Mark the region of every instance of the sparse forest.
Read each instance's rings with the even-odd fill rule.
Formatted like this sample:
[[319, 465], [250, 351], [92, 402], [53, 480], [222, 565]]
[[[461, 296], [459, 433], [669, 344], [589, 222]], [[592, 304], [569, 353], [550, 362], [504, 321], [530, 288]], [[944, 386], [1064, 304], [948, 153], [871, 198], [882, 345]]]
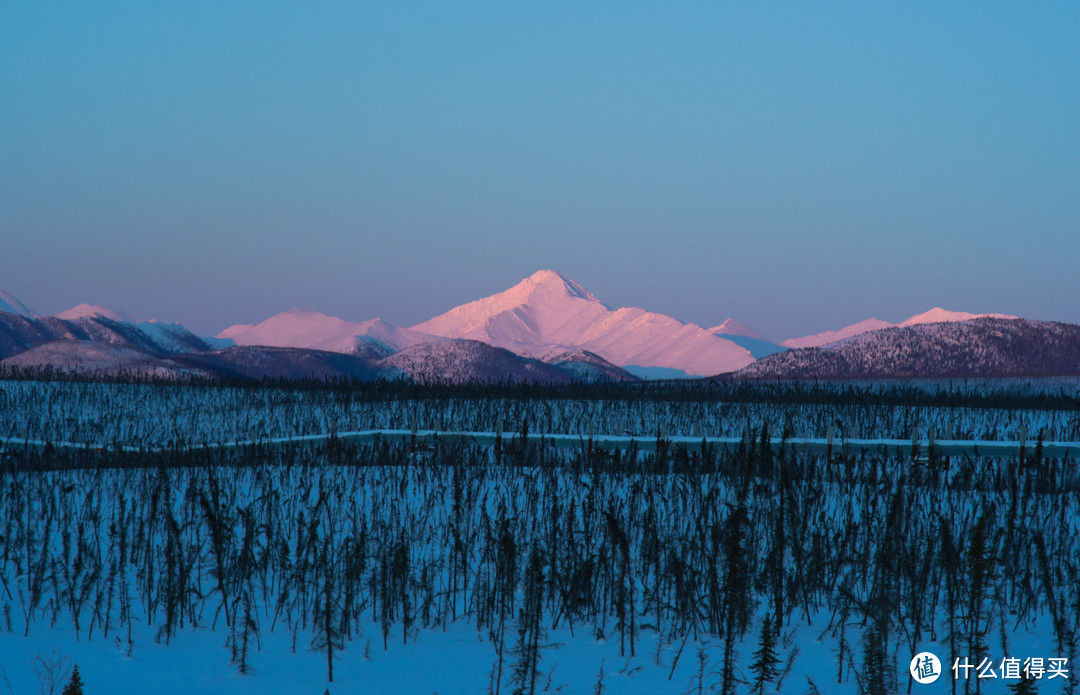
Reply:
[[[0, 381], [0, 434], [100, 445], [103, 449], [6, 447], [0, 459], [0, 629], [10, 641], [44, 630], [66, 630], [73, 640], [106, 640], [122, 651], [139, 648], [133, 633], [166, 645], [181, 631], [203, 630], [222, 635], [233, 669], [243, 675], [261, 658], [268, 635], [286, 635], [292, 651], [315, 651], [324, 661], [318, 693], [344, 661], [423, 639], [424, 633], [467, 624], [491, 668], [469, 692], [502, 694], [559, 691], [560, 634], [615, 644], [620, 659], [658, 669], [673, 693], [908, 693], [908, 660], [920, 650], [937, 651], [947, 672], [955, 658], [1062, 657], [1074, 663], [1080, 631], [1080, 478], [1073, 461], [1045, 459], [1035, 446], [1024, 460], [990, 458], [913, 461], [893, 456], [775, 453], [763, 444], [774, 432], [813, 435], [832, 425], [868, 436], [903, 436], [913, 428], [934, 426], [960, 437], [1004, 438], [1022, 428], [1050, 439], [1077, 439], [1076, 389], [1050, 388], [1041, 393], [984, 388], [896, 391], [893, 386], [723, 386], [675, 397], [674, 390], [565, 394], [511, 390], [312, 387]], [[506, 422], [507, 437], [494, 447], [326, 443], [188, 451], [186, 444], [382, 426], [488, 430]], [[674, 446], [651, 452], [548, 449], [515, 441], [514, 430], [583, 431], [733, 434], [744, 438], [737, 451], [691, 453]], [[563, 692], [602, 692], [616, 664], [596, 663], [590, 682], [561, 683]], [[954, 680], [952, 692], [1003, 692], [1004, 681]], [[1039, 693], [1075, 692], [1077, 676], [1037, 681]], [[823, 644], [828, 662], [805, 666], [810, 644]], [[144, 452], [118, 451], [112, 444], [143, 447]]]

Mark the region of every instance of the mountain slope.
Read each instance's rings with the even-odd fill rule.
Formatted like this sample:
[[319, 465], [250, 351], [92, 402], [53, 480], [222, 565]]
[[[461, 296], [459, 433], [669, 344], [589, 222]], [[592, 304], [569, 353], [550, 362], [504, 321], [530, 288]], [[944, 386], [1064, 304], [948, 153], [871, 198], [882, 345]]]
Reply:
[[899, 326], [864, 333], [819, 347], [795, 349], [767, 357], [736, 373], [735, 378], [879, 378], [993, 376], [1040, 376], [1080, 374], [1080, 325], [1018, 319], [978, 318], [972, 320]]
[[15, 314], [28, 318], [33, 318], [39, 316], [27, 307], [24, 303], [12, 295], [0, 289], [0, 312]]
[[331, 351], [269, 346], [234, 346], [217, 351], [194, 353], [172, 356], [173, 360], [189, 368], [199, 369], [219, 375], [253, 379], [268, 378], [284, 378], [288, 379], [305, 378], [323, 379], [330, 378], [346, 378], [362, 380], [373, 380], [386, 375], [380, 367], [361, 357]]
[[747, 350], [753, 358], [758, 359], [773, 354], [787, 350], [788, 348], [771, 342], [767, 340], [761, 340], [747, 336], [735, 335], [726, 335], [724, 337], [739, 346]]
[[508, 350], [477, 341], [463, 339], [448, 342], [419, 344], [400, 351], [378, 362], [381, 367], [396, 371], [418, 382], [458, 384], [469, 383], [489, 383], [502, 381], [552, 383], [568, 383], [573, 380], [571, 374], [556, 367], [534, 359], [522, 357]]
[[935, 307], [927, 311], [910, 317], [897, 325], [902, 326], [909, 326], [929, 323], [956, 322], [967, 321], [979, 318], [1012, 319], [1017, 319], [1017, 316], [993, 313], [979, 314], [974, 314], [967, 312], [961, 312], [947, 310], [940, 307]]
[[101, 316], [115, 321], [119, 321], [131, 323], [143, 323], [145, 319], [126, 312], [99, 305], [93, 305], [85, 303], [81, 304], [61, 312], [55, 314], [56, 318], [71, 320]]
[[526, 355], [542, 355], [556, 347], [579, 348], [592, 352], [615, 364], [669, 367], [700, 375], [731, 371], [751, 363], [753, 359], [748, 351], [693, 324], [685, 324], [671, 317], [637, 308], [610, 309], [575, 282], [554, 271], [543, 269], [503, 292], [460, 306], [413, 327], [416, 331], [448, 337], [476, 340]]
[[749, 351], [752, 357], [758, 359], [785, 350], [785, 347], [772, 342], [765, 338], [758, 332], [732, 319], [728, 318], [720, 324], [709, 329], [708, 332], [724, 338]]
[[554, 271], [542, 269], [505, 291], [457, 307], [413, 327], [417, 331], [446, 337], [478, 340], [510, 349], [538, 345], [575, 345], [575, 338], [611, 311], [596, 298], [571, 280]]
[[639, 378], [628, 371], [613, 364], [593, 353], [579, 349], [574, 349], [563, 351], [557, 350], [544, 356], [541, 360], [570, 374], [576, 381], [589, 383], [600, 381], [639, 381]]
[[53, 368], [66, 371], [112, 374], [122, 371], [129, 373], [160, 376], [197, 375], [209, 376], [210, 372], [185, 365], [168, 358], [163, 358], [127, 344], [71, 339], [61, 339], [41, 344], [0, 361], [3, 366], [31, 369]]
[[817, 334], [784, 340], [780, 345], [791, 348], [805, 348], [823, 345], [867, 332], [892, 327], [894, 324], [875, 318], [870, 318], [834, 331], [827, 331]]
[[43, 344], [59, 340], [90, 341], [126, 346], [156, 356], [163, 356], [179, 352], [209, 351], [214, 345], [196, 336], [178, 324], [158, 324], [152, 323], [134, 324], [110, 319], [103, 316], [66, 320], [50, 316], [31, 318], [12, 313], [0, 312], [0, 359], [12, 356]]
[[864, 333], [896, 326], [904, 327], [923, 324], [949, 322], [962, 322], [979, 318], [1016, 319], [1016, 316], [1001, 314], [977, 314], [947, 310], [940, 307], [936, 307], [925, 312], [912, 316], [896, 325], [876, 318], [870, 318], [837, 330], [785, 340], [780, 345], [793, 348], [816, 347]]
[[743, 336], [763, 341], [768, 341], [765, 337], [756, 331], [736, 321], [732, 318], [728, 318], [720, 324], [707, 330], [714, 335], [733, 336]]

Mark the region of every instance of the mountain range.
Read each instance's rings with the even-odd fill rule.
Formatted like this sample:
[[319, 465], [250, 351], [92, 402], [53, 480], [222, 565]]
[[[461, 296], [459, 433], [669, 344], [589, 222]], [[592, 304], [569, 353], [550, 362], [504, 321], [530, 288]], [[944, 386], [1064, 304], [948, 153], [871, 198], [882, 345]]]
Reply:
[[748, 378], [824, 378], [870, 376], [930, 376], [1080, 373], [1080, 361], [1071, 358], [1080, 342], [1080, 327], [1050, 322], [1026, 321], [1002, 314], [973, 314], [935, 308], [895, 324], [873, 318], [833, 331], [775, 342], [731, 318], [709, 329], [640, 308], [610, 308], [576, 282], [553, 270], [540, 270], [507, 290], [460, 306], [411, 327], [396, 326], [378, 318], [354, 323], [310, 309], [290, 309], [256, 324], [234, 324], [211, 339], [196, 336], [180, 325], [151, 321], [106, 307], [84, 303], [53, 316], [40, 316], [10, 294], [0, 291], [0, 364], [7, 367], [80, 369], [103, 372], [122, 370], [156, 374], [221, 375], [239, 377], [342, 377], [364, 379], [406, 377], [421, 381], [519, 381], [564, 382], [731, 374]]

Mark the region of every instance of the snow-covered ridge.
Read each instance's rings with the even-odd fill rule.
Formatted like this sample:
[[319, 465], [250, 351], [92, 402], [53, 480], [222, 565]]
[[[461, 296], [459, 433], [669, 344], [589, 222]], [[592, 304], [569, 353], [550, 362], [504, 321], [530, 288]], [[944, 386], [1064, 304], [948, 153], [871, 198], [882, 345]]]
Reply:
[[762, 359], [735, 375], [744, 378], [842, 378], [928, 378], [1074, 375], [1080, 373], [1080, 326], [1062, 323], [986, 317], [969, 320], [911, 324], [864, 332], [820, 346], [791, 350]]
[[440, 338], [410, 329], [392, 325], [378, 318], [362, 322], [351, 322], [310, 309], [295, 308], [273, 316], [255, 325], [245, 324], [234, 325], [218, 334], [217, 338], [233, 340], [237, 345], [255, 345], [317, 349], [349, 354], [360, 351], [373, 344], [382, 346], [386, 355], [423, 342], [439, 342]]
[[25, 304], [16, 297], [0, 289], [0, 312], [5, 312], [15, 314], [32, 319], [38, 315], [27, 307]]
[[931, 323], [960, 322], [981, 318], [1010, 319], [1017, 319], [1017, 316], [993, 313], [974, 314], [967, 312], [946, 310], [940, 307], [936, 307], [923, 313], [912, 316], [897, 325], [902, 326], [907, 326]]
[[786, 348], [765, 338], [758, 332], [732, 319], [728, 318], [720, 324], [709, 329], [710, 333], [720, 336], [748, 350], [753, 357], [757, 359], [782, 351]]
[[114, 373], [118, 371], [148, 375], [197, 375], [208, 376], [209, 372], [191, 368], [169, 358], [158, 358], [136, 347], [126, 344], [84, 340], [61, 339], [42, 344], [3, 360], [2, 364], [7, 367], [32, 368], [52, 367], [66, 369], [75, 369], [92, 373]]
[[[100, 315], [74, 319], [63, 319], [52, 316], [30, 317], [8, 312], [0, 312], [0, 359], [9, 358], [42, 345], [56, 341], [99, 343], [125, 347], [138, 351], [151, 358], [187, 352], [205, 351], [224, 346], [220, 341], [199, 338], [179, 324], [145, 322], [137, 324], [113, 319]], [[81, 367], [80, 356], [88, 356], [92, 353], [83, 348], [70, 347], [40, 354], [54, 354], [60, 362], [49, 362], [55, 366], [65, 368]], [[61, 359], [65, 354], [69, 358]]]
[[462, 384], [472, 382], [488, 383], [502, 381], [568, 383], [573, 379], [570, 374], [560, 369], [537, 360], [521, 357], [510, 351], [473, 340], [458, 340], [441, 344], [426, 343], [407, 348], [381, 361], [380, 365], [386, 369], [398, 370], [417, 382]]
[[870, 318], [837, 330], [823, 332], [818, 334], [788, 339], [780, 344], [790, 348], [805, 348], [823, 345], [866, 332], [892, 327], [894, 324], [875, 318]]

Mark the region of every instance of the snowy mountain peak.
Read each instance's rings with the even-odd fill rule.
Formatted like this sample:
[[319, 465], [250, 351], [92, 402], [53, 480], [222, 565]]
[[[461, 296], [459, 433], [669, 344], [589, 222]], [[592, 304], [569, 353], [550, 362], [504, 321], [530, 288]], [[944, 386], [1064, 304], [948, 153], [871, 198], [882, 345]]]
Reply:
[[135, 324], [144, 322], [144, 319], [135, 315], [122, 311], [99, 305], [95, 305], [83, 303], [54, 315], [58, 318], [69, 320], [99, 316], [116, 321], [131, 323]]
[[452, 311], [467, 310], [461, 312], [477, 316], [496, 313], [527, 305], [553, 307], [569, 300], [581, 300], [596, 304], [601, 304], [598, 298], [576, 282], [553, 270], [539, 270], [507, 290], [458, 307]]
[[718, 325], [707, 330], [714, 335], [728, 335], [743, 336], [761, 340], [767, 340], [760, 333], [736, 321], [732, 318], [727, 318], [725, 321]]
[[525, 286], [527, 291], [531, 292], [543, 288], [549, 291], [560, 292], [565, 292], [568, 296], [575, 297], [599, 303], [599, 299], [573, 280], [554, 270], [541, 270], [534, 273], [509, 291]]
[[920, 314], [915, 315], [896, 325], [907, 326], [931, 323], [956, 322], [964, 321], [981, 318], [1015, 319], [1019, 317], [1009, 315], [999, 314], [974, 314], [966, 312], [949, 311], [940, 307], [937, 307]]
[[522, 354], [540, 356], [557, 347], [586, 349], [617, 365], [657, 366], [674, 368], [696, 375], [710, 375], [737, 369], [753, 361], [750, 353], [727, 339], [713, 335], [693, 324], [685, 324], [671, 317], [635, 308], [610, 309], [575, 282], [554, 271], [547, 270], [535, 273], [504, 292], [462, 305], [413, 327], [417, 331], [448, 337], [477, 340]]
[[413, 327], [414, 330], [447, 337], [476, 339], [512, 349], [514, 344], [561, 343], [556, 336], [568, 333], [576, 333], [609, 310], [598, 299], [575, 282], [555, 271], [542, 269], [503, 292], [464, 304]]
[[0, 312], [4, 312], [21, 315], [27, 318], [33, 318], [39, 316], [27, 307], [24, 303], [14, 296], [0, 289]]

